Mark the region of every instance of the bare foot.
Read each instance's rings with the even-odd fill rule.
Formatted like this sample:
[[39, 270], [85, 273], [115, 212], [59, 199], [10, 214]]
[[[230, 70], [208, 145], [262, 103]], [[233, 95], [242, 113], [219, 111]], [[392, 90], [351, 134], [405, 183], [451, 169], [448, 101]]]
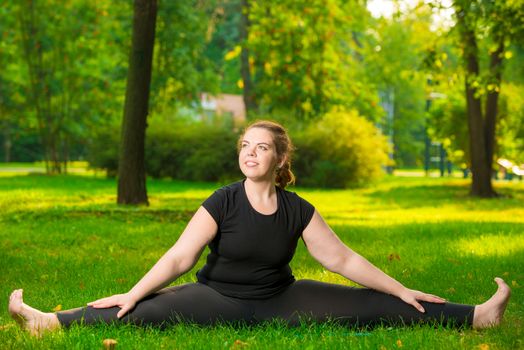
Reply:
[[500, 324], [511, 294], [511, 291], [508, 285], [500, 278], [496, 276], [495, 281], [498, 285], [498, 289], [492, 297], [482, 304], [476, 306], [475, 309], [473, 321], [473, 327], [477, 329], [487, 328], [496, 326]]
[[11, 294], [8, 308], [12, 318], [24, 329], [28, 330], [30, 334], [37, 336], [41, 336], [44, 331], [57, 329], [61, 326], [55, 314], [51, 313], [44, 313], [29, 306], [23, 302], [23, 289], [17, 289]]

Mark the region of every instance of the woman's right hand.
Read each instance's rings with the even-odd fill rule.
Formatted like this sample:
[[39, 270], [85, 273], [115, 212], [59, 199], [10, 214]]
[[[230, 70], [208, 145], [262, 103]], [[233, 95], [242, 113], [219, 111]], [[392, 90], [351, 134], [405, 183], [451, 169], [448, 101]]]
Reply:
[[122, 309], [117, 313], [117, 317], [120, 318], [135, 307], [136, 303], [134, 299], [130, 297], [128, 293], [123, 294], [117, 294], [88, 303], [87, 305], [96, 308], [108, 308], [116, 306]]

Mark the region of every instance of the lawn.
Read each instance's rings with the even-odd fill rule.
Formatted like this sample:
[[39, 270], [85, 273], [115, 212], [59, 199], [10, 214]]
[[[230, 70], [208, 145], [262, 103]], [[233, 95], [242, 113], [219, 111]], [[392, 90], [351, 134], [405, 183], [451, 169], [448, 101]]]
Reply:
[[[148, 185], [151, 206], [131, 208], [116, 206], [115, 180], [85, 176], [8, 175], [0, 177], [0, 294], [5, 302], [0, 314], [0, 348], [102, 348], [102, 341], [107, 338], [117, 339], [117, 349], [196, 348], [246, 349], [281, 348], [319, 349], [323, 348], [424, 349], [510, 349], [523, 348], [524, 299], [522, 295], [524, 278], [524, 182], [497, 183], [497, 189], [506, 196], [492, 200], [469, 199], [467, 180], [457, 179], [388, 177], [371, 188], [355, 190], [317, 190], [297, 188], [292, 189], [315, 205], [344, 242], [407, 286], [440, 295], [451, 301], [474, 304], [482, 302], [495, 291], [494, 276], [501, 276], [511, 285], [513, 293], [504, 323], [499, 328], [481, 331], [424, 326], [407, 328], [349, 329], [334, 325], [303, 325], [297, 328], [287, 328], [277, 323], [248, 328], [224, 326], [206, 327], [179, 325], [164, 331], [123, 326], [76, 327], [46, 335], [38, 340], [19, 330], [9, 316], [6, 308], [8, 296], [13, 289], [24, 288], [26, 303], [46, 311], [76, 307], [103, 296], [127, 291], [175, 241], [196, 208], [219, 184], [151, 180]], [[292, 267], [297, 278], [310, 278], [330, 282], [352, 284], [347, 280], [326, 271], [308, 255], [300, 242]], [[195, 272], [203, 263], [203, 257], [195, 268], [175, 283], [195, 281]]]

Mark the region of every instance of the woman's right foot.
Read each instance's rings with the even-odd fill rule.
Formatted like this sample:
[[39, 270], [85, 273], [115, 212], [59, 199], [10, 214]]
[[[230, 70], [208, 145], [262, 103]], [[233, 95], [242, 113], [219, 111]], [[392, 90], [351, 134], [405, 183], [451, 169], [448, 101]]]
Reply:
[[493, 327], [499, 325], [502, 321], [505, 310], [511, 294], [511, 291], [509, 287], [501, 278], [497, 277], [495, 281], [498, 285], [498, 289], [492, 297], [482, 304], [476, 306], [475, 308], [473, 322], [473, 328], [479, 329]]
[[12, 318], [24, 329], [28, 330], [30, 334], [37, 336], [41, 336], [44, 331], [53, 330], [59, 328], [60, 324], [56, 315], [52, 313], [45, 313], [31, 307], [24, 303], [23, 302], [23, 289], [17, 289], [11, 294], [8, 308]]

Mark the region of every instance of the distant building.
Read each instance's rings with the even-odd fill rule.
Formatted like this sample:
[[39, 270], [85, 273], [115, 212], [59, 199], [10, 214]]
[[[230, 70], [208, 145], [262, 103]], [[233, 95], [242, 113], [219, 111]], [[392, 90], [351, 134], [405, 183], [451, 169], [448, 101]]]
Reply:
[[220, 117], [224, 119], [229, 119], [233, 126], [241, 125], [246, 119], [246, 111], [242, 95], [224, 94], [212, 95], [208, 93], [201, 93], [200, 100], [206, 118], [212, 119], [216, 116]]

